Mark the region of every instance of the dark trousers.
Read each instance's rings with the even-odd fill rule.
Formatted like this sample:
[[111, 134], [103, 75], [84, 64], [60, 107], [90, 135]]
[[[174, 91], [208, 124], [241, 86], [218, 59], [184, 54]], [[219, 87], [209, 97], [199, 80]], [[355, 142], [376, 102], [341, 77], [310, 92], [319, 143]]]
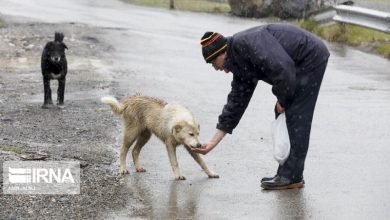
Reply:
[[[295, 181], [299, 180], [303, 177], [303, 173], [306, 155], [308, 151], [311, 127], [315, 107], [322, 80], [327, 65], [327, 61], [312, 70], [297, 72], [297, 86], [292, 103], [286, 110], [286, 121], [291, 145], [289, 157], [283, 165], [278, 168], [277, 174]], [[275, 110], [276, 116], [278, 116], [277, 112]]]

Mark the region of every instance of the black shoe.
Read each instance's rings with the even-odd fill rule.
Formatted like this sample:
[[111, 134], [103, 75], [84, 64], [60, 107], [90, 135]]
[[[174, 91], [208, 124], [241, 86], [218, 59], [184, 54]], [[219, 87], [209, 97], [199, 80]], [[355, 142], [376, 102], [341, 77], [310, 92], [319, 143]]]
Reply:
[[275, 190], [288, 189], [301, 188], [304, 186], [304, 182], [303, 179], [301, 179], [297, 181], [293, 181], [287, 178], [279, 176], [276, 176], [276, 177], [270, 180], [266, 181], [264, 181], [261, 183], [261, 187], [267, 190]]
[[261, 179], [261, 183], [265, 181], [269, 181], [275, 178], [277, 175], [273, 176], [275, 177], [265, 177]]
[[[269, 181], [275, 178], [276, 177], [278, 176], [276, 175], [273, 177], [265, 177], [261, 179], [261, 183], [263, 183], [265, 181]], [[303, 178], [302, 179], [303, 184], [305, 184], [305, 182]]]

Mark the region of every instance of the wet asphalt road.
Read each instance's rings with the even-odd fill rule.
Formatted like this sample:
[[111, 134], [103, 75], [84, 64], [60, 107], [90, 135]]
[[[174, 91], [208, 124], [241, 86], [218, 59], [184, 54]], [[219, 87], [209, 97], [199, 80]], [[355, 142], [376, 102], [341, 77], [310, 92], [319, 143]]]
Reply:
[[[390, 190], [387, 185], [390, 181], [390, 125], [390, 62], [380, 57], [360, 52], [339, 44], [328, 44], [331, 56], [322, 86], [314, 117], [310, 146], [304, 174], [306, 185], [304, 189], [284, 191], [263, 191], [260, 187], [260, 177], [274, 175], [278, 164], [273, 160], [270, 128], [273, 117], [273, 108], [276, 101], [268, 84], [260, 83], [242, 120], [232, 135], [227, 136], [217, 148], [205, 157], [208, 166], [220, 175], [221, 179], [208, 179], [184, 149], [178, 149], [179, 164], [186, 181], [175, 181], [165, 148], [155, 137], [146, 145], [141, 154], [141, 161], [148, 172], [140, 174], [132, 172], [126, 179], [128, 189], [133, 191], [139, 202], [128, 204], [120, 211], [108, 213], [108, 218], [121, 219], [325, 219], [390, 219]], [[137, 7], [114, 1], [81, 1], [71, 0], [66, 2], [50, 0], [0, 0], [0, 13], [19, 17], [14, 18], [21, 21], [60, 22], [70, 22], [83, 23], [104, 28], [100, 36], [110, 42], [116, 51], [106, 56], [113, 64], [109, 67], [113, 74], [115, 83], [111, 93], [119, 98], [138, 92], [181, 103], [190, 108], [201, 123], [201, 139], [206, 142], [213, 134], [217, 120], [230, 88], [231, 75], [213, 71], [212, 67], [204, 63], [201, 54], [199, 40], [205, 31], [217, 31], [226, 35], [266, 22], [262, 20], [251, 20], [220, 16]], [[130, 155], [128, 166], [134, 171]], [[120, 129], [118, 129], [118, 147], [120, 143]]]

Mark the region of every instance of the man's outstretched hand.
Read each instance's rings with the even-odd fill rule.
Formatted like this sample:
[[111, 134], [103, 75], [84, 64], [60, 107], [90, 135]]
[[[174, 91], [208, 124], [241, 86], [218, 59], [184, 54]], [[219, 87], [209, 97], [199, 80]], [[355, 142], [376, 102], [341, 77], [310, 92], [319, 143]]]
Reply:
[[216, 147], [223, 138], [225, 135], [227, 133], [221, 130], [217, 129], [213, 137], [208, 143], [203, 145], [199, 148], [191, 148], [191, 150], [192, 152], [201, 154], [205, 155], [209, 152]]
[[208, 143], [203, 145], [199, 148], [191, 148], [191, 151], [197, 153], [205, 155], [213, 149], [216, 145], [216, 144], [210, 142]]

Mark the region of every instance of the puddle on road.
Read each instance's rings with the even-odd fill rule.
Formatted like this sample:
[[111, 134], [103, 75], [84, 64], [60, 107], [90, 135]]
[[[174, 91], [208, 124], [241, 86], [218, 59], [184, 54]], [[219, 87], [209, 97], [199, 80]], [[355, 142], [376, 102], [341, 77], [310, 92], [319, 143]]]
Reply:
[[352, 90], [367, 91], [375, 91], [378, 89], [370, 87], [358, 86], [349, 86], [348, 88]]
[[[100, 97], [107, 95], [106, 84], [111, 81], [109, 66], [105, 64], [102, 60], [78, 57], [68, 57], [68, 67], [67, 82], [65, 96], [65, 102], [95, 99], [99, 102]], [[42, 84], [42, 78], [41, 71], [39, 68], [41, 59], [21, 57], [23, 58], [4, 60], [0, 60], [0, 66], [5, 66], [6, 68], [10, 68], [18, 72], [13, 76], [20, 78], [20, 82], [25, 82], [37, 84]], [[43, 100], [43, 85], [35, 94], [35, 92], [30, 95], [24, 93], [25, 102], [30, 103], [41, 103]], [[51, 80], [52, 99], [55, 101], [57, 97], [57, 92], [58, 84], [57, 80]], [[102, 82], [96, 87], [90, 87], [87, 81], [99, 79]], [[85, 83], [85, 85], [80, 85], [80, 83]]]
[[[68, 92], [65, 93], [65, 107], [69, 102], [73, 101], [77, 101], [94, 99], [98, 102], [101, 97], [108, 94], [105, 90], [88, 90], [88, 91]], [[44, 93], [38, 93], [27, 97], [26, 98], [26, 102], [29, 103], [39, 103], [43, 102]], [[57, 86], [53, 86], [53, 82], [51, 87], [52, 91], [52, 96], [53, 102], [55, 101], [57, 97], [56, 93], [57, 89]]]
[[40, 67], [40, 55], [39, 57], [31, 58], [24, 57], [20, 57], [16, 59], [0, 59], [0, 66], [6, 68], [11, 68], [15, 70], [28, 70], [35, 69], [39, 67]]
[[348, 89], [362, 91], [390, 91], [390, 89], [380, 88], [376, 88], [365, 86], [349, 86]]

